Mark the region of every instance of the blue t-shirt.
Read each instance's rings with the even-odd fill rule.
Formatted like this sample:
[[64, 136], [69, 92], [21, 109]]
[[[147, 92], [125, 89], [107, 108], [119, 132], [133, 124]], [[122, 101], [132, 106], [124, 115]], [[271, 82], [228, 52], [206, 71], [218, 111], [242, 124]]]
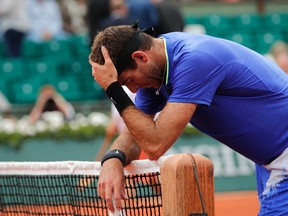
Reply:
[[218, 140], [258, 164], [268, 164], [278, 156], [288, 145], [288, 76], [276, 65], [261, 55], [234, 42], [205, 35], [196, 35], [180, 32], [165, 34], [161, 36], [165, 42], [167, 59], [167, 69], [165, 82], [161, 89], [161, 95], [155, 95], [155, 89], [140, 89], [137, 94], [136, 101], [137, 106], [144, 112], [150, 114], [158, 112], [169, 102], [194, 103], [198, 105], [190, 123], [204, 133]]

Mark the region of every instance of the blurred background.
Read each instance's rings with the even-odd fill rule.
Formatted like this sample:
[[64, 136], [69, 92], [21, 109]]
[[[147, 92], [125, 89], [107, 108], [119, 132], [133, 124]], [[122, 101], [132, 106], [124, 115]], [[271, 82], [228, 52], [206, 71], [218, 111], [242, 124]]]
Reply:
[[[0, 153], [0, 161], [38, 161], [73, 160], [94, 160], [102, 142], [105, 129], [110, 120], [110, 103], [103, 90], [93, 79], [88, 59], [93, 39], [99, 30], [111, 25], [130, 24], [140, 19], [141, 29], [151, 25], [155, 27], [156, 36], [171, 31], [184, 31], [200, 34], [206, 34], [234, 41], [243, 45], [269, 58], [283, 68], [284, 72], [288, 73], [288, 0], [142, 0], [0, 0]], [[168, 153], [199, 152], [213, 160], [215, 167], [215, 192], [239, 192], [234, 196], [217, 196], [216, 209], [219, 215], [231, 214], [236, 208], [239, 215], [256, 215], [258, 209], [254, 168], [253, 164], [214, 140], [199, 133], [192, 128], [187, 128], [188, 132], [182, 136]], [[51, 90], [45, 93], [47, 87]], [[227, 202], [235, 200], [234, 204]]]
[[[53, 85], [61, 95], [72, 103], [77, 112], [89, 113], [90, 111], [106, 109], [108, 105], [103, 90], [96, 84], [91, 76], [91, 70], [87, 60], [90, 50], [91, 42], [97, 31], [101, 29], [101, 21], [113, 14], [118, 5], [113, 8], [108, 4], [109, 0], [27, 0], [15, 1], [2, 0], [0, 4], [0, 88], [2, 93], [12, 105], [9, 112], [18, 117], [29, 113], [35, 102], [41, 86], [48, 83]], [[262, 54], [268, 54], [274, 42], [279, 40], [288, 41], [288, 1], [284, 0], [218, 0], [213, 1], [203, 0], [165, 0], [159, 1], [149, 0], [126, 1], [130, 15], [139, 18], [144, 27], [151, 23], [156, 26], [167, 21], [167, 14], [162, 15], [164, 19], [157, 18], [151, 21], [135, 15], [138, 11], [137, 2], [152, 2], [150, 11], [159, 4], [172, 4], [180, 10], [184, 27], [171, 27], [167, 30], [180, 30], [206, 34], [232, 40], [242, 44]], [[170, 13], [170, 25], [180, 25], [175, 20], [175, 16]], [[161, 29], [159, 33], [165, 33], [165, 29]], [[161, 8], [155, 12], [161, 12]]]

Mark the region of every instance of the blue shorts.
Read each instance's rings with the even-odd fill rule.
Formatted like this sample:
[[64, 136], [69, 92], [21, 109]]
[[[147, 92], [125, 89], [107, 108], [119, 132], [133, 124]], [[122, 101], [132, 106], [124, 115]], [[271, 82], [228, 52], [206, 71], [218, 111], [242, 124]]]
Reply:
[[259, 200], [260, 204], [260, 210], [258, 216], [288, 216], [288, 149], [286, 149], [278, 158], [268, 165], [263, 166], [261, 165], [256, 165], [256, 171], [258, 195]]

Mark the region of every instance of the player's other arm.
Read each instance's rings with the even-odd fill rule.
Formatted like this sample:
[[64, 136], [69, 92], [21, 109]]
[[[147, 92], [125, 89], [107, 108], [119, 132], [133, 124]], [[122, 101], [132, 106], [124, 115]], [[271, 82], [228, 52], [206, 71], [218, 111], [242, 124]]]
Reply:
[[134, 106], [130, 106], [125, 109], [122, 114], [124, 121], [132, 136], [140, 147], [146, 154], [150, 160], [156, 160], [166, 152], [175, 142], [179, 137], [185, 128], [192, 117], [196, 109], [197, 105], [190, 103], [182, 103], [168, 102], [155, 121], [150, 116], [145, 114], [138, 109]]
[[155, 121], [151, 116], [144, 113], [137, 109], [135, 105], [130, 105], [123, 109], [121, 113], [126, 126], [127, 126], [128, 130], [124, 131], [116, 140], [112, 146], [111, 150], [121, 150], [118, 152], [110, 152], [103, 157], [102, 162], [112, 158], [118, 158], [124, 166], [132, 160], [139, 158], [140, 149], [144, 151], [147, 156], [150, 160], [156, 160], [161, 156], [174, 144], [185, 128], [192, 117], [197, 106], [191, 103], [184, 103], [168, 102]]
[[110, 150], [117, 149], [121, 150], [126, 157], [125, 165], [129, 163], [133, 160], [138, 159], [142, 149], [150, 160], [156, 160], [166, 152], [175, 142], [181, 135], [194, 113], [197, 106], [195, 104], [187, 103], [182, 103], [168, 102], [155, 121], [153, 117], [142, 112], [134, 106], [130, 106], [125, 109], [122, 114], [122, 117], [127, 127], [114, 142]]

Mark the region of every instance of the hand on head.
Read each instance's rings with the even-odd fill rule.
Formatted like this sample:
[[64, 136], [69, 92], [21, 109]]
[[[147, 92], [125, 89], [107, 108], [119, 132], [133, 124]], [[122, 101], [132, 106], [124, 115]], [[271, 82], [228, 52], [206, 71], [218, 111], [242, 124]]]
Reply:
[[89, 58], [89, 62], [92, 67], [92, 75], [94, 78], [94, 79], [102, 88], [107, 89], [108, 86], [112, 83], [118, 80], [118, 76], [117, 71], [110, 57], [107, 49], [105, 48], [107, 47], [102, 46], [101, 49], [102, 54], [104, 58], [104, 64], [102, 65], [92, 61], [90, 57]]

